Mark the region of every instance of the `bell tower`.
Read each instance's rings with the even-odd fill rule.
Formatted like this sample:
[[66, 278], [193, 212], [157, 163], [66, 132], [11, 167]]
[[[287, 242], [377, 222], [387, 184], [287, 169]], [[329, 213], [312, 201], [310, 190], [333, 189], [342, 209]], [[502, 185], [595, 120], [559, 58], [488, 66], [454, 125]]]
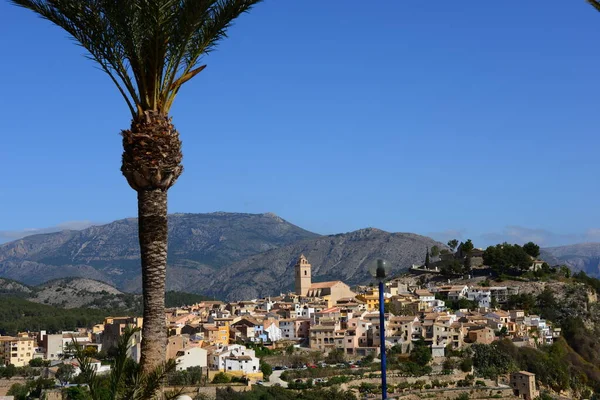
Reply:
[[297, 295], [306, 296], [311, 285], [311, 265], [303, 254], [302, 254], [295, 265], [295, 292]]

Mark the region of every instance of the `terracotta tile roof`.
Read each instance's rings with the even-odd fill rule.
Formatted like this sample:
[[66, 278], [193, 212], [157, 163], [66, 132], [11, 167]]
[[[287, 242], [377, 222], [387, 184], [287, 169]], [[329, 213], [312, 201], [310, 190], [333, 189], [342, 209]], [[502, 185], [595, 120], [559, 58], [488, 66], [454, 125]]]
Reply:
[[342, 282], [338, 280], [339, 281], [332, 281], [315, 283], [311, 284], [309, 290], [317, 289], [330, 288], [334, 286], [339, 283], [343, 283]]

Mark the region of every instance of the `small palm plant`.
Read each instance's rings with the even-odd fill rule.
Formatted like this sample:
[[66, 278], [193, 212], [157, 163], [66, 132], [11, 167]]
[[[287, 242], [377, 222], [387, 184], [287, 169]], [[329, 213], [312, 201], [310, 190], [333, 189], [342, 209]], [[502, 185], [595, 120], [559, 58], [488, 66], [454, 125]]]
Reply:
[[152, 371], [146, 372], [129, 357], [131, 350], [131, 343], [134, 336], [140, 329], [127, 326], [119, 339], [115, 353], [114, 362], [106, 386], [106, 379], [98, 375], [91, 358], [80, 344], [73, 340], [71, 347], [79, 365], [81, 378], [88, 386], [92, 400], [150, 400], [154, 399], [167, 400], [174, 399], [181, 394], [181, 391], [162, 392], [162, 388], [168, 374], [175, 370], [175, 362], [170, 360], [155, 367]]
[[10, 0], [14, 4], [31, 10], [63, 29], [88, 51], [89, 55], [110, 78], [124, 98], [132, 117], [130, 129], [122, 131], [123, 149], [121, 170], [129, 185], [137, 192], [139, 236], [141, 256], [144, 317], [141, 356], [141, 367], [151, 372], [165, 360], [166, 337], [164, 297], [167, 260], [167, 192], [183, 172], [180, 136], [168, 115], [180, 87], [206, 68], [200, 62], [203, 56], [214, 49], [234, 20], [262, 0]]

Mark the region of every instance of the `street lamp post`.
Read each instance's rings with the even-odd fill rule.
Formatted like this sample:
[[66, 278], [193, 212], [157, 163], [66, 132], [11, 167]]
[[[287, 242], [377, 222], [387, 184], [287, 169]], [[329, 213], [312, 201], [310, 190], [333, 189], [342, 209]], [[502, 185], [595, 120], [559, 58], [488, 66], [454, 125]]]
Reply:
[[385, 321], [384, 298], [384, 281], [390, 266], [384, 259], [377, 259], [371, 270], [372, 275], [378, 280], [379, 296], [380, 337], [380, 348], [382, 395], [383, 400], [387, 399], [387, 379], [386, 375], [387, 371], [386, 358], [385, 333]]

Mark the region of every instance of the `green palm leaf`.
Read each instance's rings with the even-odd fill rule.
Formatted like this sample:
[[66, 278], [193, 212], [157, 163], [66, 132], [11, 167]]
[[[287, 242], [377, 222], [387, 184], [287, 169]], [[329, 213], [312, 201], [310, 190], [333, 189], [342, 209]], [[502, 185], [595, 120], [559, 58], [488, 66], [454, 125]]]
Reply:
[[133, 117], [142, 117], [145, 111], [156, 111], [167, 114], [181, 86], [205, 68], [199, 64], [203, 56], [213, 50], [236, 18], [261, 0], [103, 0], [11, 0], [14, 4], [30, 9], [65, 30], [89, 53], [89, 57], [99, 64], [100, 68], [108, 74], [127, 103]]
[[587, 0], [588, 2], [589, 3], [599, 11], [600, 11], [600, 0]]

